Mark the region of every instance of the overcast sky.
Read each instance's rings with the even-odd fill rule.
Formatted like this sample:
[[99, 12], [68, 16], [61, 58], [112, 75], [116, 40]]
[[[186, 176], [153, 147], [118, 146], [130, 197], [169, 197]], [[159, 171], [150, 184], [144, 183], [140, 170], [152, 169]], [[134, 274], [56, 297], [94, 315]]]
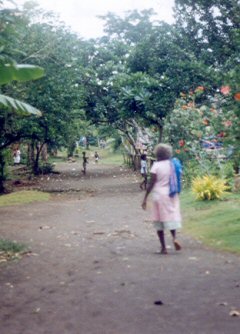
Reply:
[[[39, 0], [37, 1], [42, 8], [54, 11], [58, 13], [63, 21], [68, 25], [72, 27], [73, 31], [78, 32], [80, 36], [85, 38], [98, 37], [102, 35], [102, 21], [95, 16], [99, 15], [103, 15], [110, 11], [122, 16], [125, 11], [136, 9], [140, 10], [153, 8], [158, 15], [156, 18], [171, 23], [173, 22], [172, 12], [172, 8], [174, 4], [174, 0]], [[15, 4], [21, 5], [25, 0], [15, 0]]]

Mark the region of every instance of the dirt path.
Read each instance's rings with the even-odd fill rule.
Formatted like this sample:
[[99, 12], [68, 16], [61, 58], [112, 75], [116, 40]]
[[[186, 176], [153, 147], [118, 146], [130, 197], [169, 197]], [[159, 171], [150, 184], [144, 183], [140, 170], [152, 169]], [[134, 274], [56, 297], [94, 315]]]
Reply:
[[[139, 190], [137, 176], [122, 168], [90, 165], [89, 174], [85, 177], [80, 176], [80, 169], [78, 165], [62, 164], [60, 169], [61, 174], [42, 180], [41, 187], [54, 193], [53, 199], [47, 203], [38, 203], [17, 207], [0, 208], [0, 236], [29, 244], [33, 253], [18, 262], [0, 266], [0, 334], [176, 334], [180, 333], [189, 334], [238, 334], [240, 330], [240, 318], [228, 315], [232, 308], [240, 309], [240, 258], [229, 254], [221, 254], [209, 250], [184, 235], [180, 235], [184, 248], [181, 253], [177, 253], [171, 248], [167, 257], [155, 254], [159, 247], [157, 239], [151, 225], [148, 221], [148, 214], [141, 210], [140, 205], [143, 195]], [[154, 301], [163, 301], [163, 305], [155, 305]], [[63, 190], [68, 192], [57, 192]]]

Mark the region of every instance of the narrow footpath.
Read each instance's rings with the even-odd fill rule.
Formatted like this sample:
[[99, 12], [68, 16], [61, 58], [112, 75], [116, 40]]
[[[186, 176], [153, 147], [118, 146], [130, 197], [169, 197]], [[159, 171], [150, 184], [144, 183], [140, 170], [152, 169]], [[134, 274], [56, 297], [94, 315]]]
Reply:
[[168, 237], [169, 254], [164, 256], [156, 253], [159, 249], [159, 243], [149, 219], [149, 212], [144, 212], [141, 208], [143, 193], [139, 188], [139, 176], [122, 167], [99, 165], [90, 165], [86, 176], [82, 176], [80, 164], [65, 164], [58, 165], [60, 173], [52, 176], [43, 176], [38, 188], [51, 192], [52, 196], [51, 201], [20, 206], [0, 208], [0, 237], [22, 242], [29, 246], [31, 252], [18, 261], [0, 265], [0, 334], [195, 334], [240, 334], [240, 317], [230, 317], [231, 310], [240, 309], [240, 258], [231, 254], [215, 252], [204, 247], [198, 242], [189, 238], [184, 230], [178, 235], [184, 249], [180, 252], [175, 251]]

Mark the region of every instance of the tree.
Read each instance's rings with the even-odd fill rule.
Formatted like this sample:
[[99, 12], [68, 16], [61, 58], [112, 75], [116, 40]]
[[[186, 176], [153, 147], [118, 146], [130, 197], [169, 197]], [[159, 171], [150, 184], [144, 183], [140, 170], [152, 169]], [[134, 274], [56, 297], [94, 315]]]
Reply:
[[[182, 91], [187, 91], [197, 85], [206, 84], [206, 77], [209, 83], [211, 79], [210, 70], [192, 54], [183, 49], [179, 46], [180, 34], [176, 28], [164, 23], [154, 23], [150, 20], [154, 12], [150, 11], [142, 13], [135, 12], [129, 14], [123, 19], [110, 15], [106, 17], [106, 30], [109, 35], [109, 43], [113, 43], [116, 38], [125, 45], [130, 42], [129, 47], [122, 58], [122, 71], [118, 70], [115, 63], [115, 75], [111, 75], [109, 80], [111, 84], [101, 82], [101, 86], [104, 87], [104, 91], [94, 96], [102, 96], [106, 95], [105, 103], [101, 110], [105, 110], [106, 114], [116, 120], [130, 119], [132, 118], [136, 121], [159, 130], [159, 141], [161, 141], [163, 134], [164, 120], [166, 116], [173, 108], [176, 99]], [[115, 27], [113, 24], [113, 18], [117, 23]], [[95, 113], [99, 116], [99, 111]]]
[[[22, 53], [18, 56], [20, 61], [33, 61], [40, 66], [44, 67], [46, 75], [38, 82], [34, 82], [23, 87], [15, 85], [12, 94], [20, 94], [26, 98], [30, 103], [34, 103], [39, 109], [43, 110], [41, 119], [31, 118], [30, 123], [23, 120], [20, 124], [21, 128], [21, 133], [24, 138], [31, 138], [31, 147], [35, 148], [35, 157], [33, 163], [33, 170], [36, 175], [39, 171], [39, 160], [41, 151], [46, 143], [49, 148], [72, 145], [75, 136], [75, 142], [79, 137], [78, 130], [75, 124], [75, 120], [82, 116], [80, 111], [83, 107], [84, 95], [84, 91], [82, 83], [82, 74], [85, 70], [87, 56], [85, 47], [87, 44], [79, 39], [76, 35], [72, 33], [50, 13], [42, 11], [38, 11], [34, 4], [26, 4], [25, 9], [22, 14], [26, 19], [30, 23], [19, 30], [19, 35], [18, 46], [22, 45]], [[39, 23], [40, 18], [44, 16], [44, 21]], [[55, 25], [50, 21], [55, 18]], [[34, 21], [30, 22], [32, 17], [34, 17]]]
[[117, 40], [129, 45], [135, 45], [142, 41], [154, 28], [153, 17], [156, 13], [151, 9], [147, 10], [143, 10], [139, 12], [140, 11], [135, 10], [127, 12], [124, 18], [122, 18], [113, 13], [109, 13], [104, 16], [100, 16], [105, 22], [105, 27], [104, 32], [112, 39]]
[[177, 21], [177, 25], [184, 37], [183, 40], [185, 45], [188, 45], [197, 57], [201, 59], [209, 65], [213, 65], [216, 67], [220, 67], [228, 62], [229, 58], [232, 58], [233, 54], [239, 52], [239, 39], [240, 17], [240, 6], [238, 0], [196, 0], [175, 0], [175, 13]]
[[228, 113], [232, 113], [232, 119], [230, 120], [233, 124], [231, 133], [225, 141], [226, 145], [233, 145], [236, 153], [234, 162], [236, 171], [239, 171], [240, 141], [239, 130], [235, 129], [235, 124], [238, 128], [240, 123], [239, 101], [237, 97], [240, 90], [239, 62], [240, 42], [240, 5], [238, 0], [219, 0], [213, 1], [199, 0], [195, 1], [189, 0], [176, 0], [176, 6], [175, 10], [177, 21], [177, 26], [183, 37], [181, 46], [188, 45], [197, 59], [201, 59], [206, 65], [212, 68], [215, 73], [214, 80], [211, 91], [211, 96], [215, 96], [220, 91], [225, 91], [225, 95], [221, 105], [222, 111], [228, 119]]
[[[16, 132], [16, 120], [20, 117], [30, 114], [37, 115], [41, 115], [40, 111], [30, 105], [6, 95], [0, 94], [0, 193], [4, 191], [4, 187], [3, 182], [5, 178], [5, 172], [6, 158], [5, 149], [10, 145], [20, 138], [19, 133]], [[21, 65], [17, 64], [11, 56], [11, 49], [8, 44], [9, 34], [11, 34], [14, 23], [8, 24], [13, 21], [12, 19], [13, 13], [10, 11], [0, 10], [0, 22], [4, 33], [1, 39], [0, 66], [0, 84], [2, 90], [7, 90], [5, 86], [15, 81], [23, 82], [37, 79], [43, 76], [44, 73], [41, 67], [25, 64]]]

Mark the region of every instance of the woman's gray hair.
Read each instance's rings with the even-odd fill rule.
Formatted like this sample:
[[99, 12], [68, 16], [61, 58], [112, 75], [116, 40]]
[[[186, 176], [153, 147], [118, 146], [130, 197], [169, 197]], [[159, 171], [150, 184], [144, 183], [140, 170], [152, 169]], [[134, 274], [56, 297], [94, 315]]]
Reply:
[[155, 148], [154, 152], [158, 161], [165, 160], [167, 160], [171, 158], [172, 156], [172, 147], [168, 144], [158, 144]]

